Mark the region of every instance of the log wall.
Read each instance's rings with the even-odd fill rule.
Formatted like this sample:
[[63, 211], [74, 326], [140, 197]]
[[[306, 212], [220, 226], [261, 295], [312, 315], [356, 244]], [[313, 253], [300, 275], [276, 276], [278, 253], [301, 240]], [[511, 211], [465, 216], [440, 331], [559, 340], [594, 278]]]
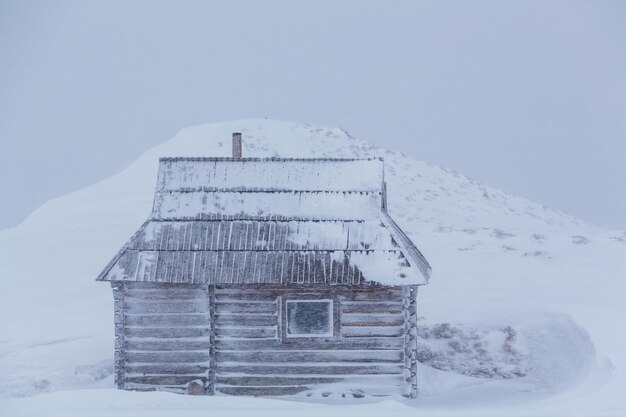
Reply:
[[132, 283], [117, 283], [118, 287], [123, 285], [123, 329], [122, 340], [123, 352], [118, 355], [123, 361], [123, 378], [118, 378], [118, 384], [121, 388], [142, 390], [159, 389], [183, 392], [187, 392], [187, 384], [193, 381], [199, 381], [207, 393], [212, 389], [209, 383], [209, 370], [211, 366], [211, 336], [212, 328], [210, 319], [209, 292], [207, 286], [179, 286], [164, 284]]
[[[215, 291], [216, 337], [216, 392], [227, 394], [262, 395], [283, 395], [315, 390], [321, 393], [332, 392], [384, 395], [404, 393], [404, 331], [403, 294], [402, 289], [387, 290], [379, 289], [359, 290], [351, 289], [313, 290], [308, 288], [270, 289], [256, 289], [217, 287]], [[334, 299], [334, 331], [333, 337], [287, 338], [284, 330], [285, 303], [287, 299]]]
[[[199, 381], [205, 394], [264, 395], [271, 396], [292, 394], [309, 391], [363, 395], [387, 395], [400, 394], [411, 397], [416, 394], [414, 348], [415, 292], [405, 289], [329, 287], [314, 289], [307, 287], [281, 287], [201, 286], [143, 283], [114, 283], [116, 315], [116, 380], [119, 388], [146, 390], [154, 389], [187, 392], [189, 382]], [[300, 299], [333, 299], [334, 336], [316, 337], [286, 337], [285, 323], [286, 301]]]

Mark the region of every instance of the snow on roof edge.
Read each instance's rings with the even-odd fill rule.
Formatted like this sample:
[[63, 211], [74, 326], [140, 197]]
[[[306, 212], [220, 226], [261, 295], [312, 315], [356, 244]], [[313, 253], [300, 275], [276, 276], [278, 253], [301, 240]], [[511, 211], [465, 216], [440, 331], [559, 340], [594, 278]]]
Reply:
[[160, 157], [159, 162], [197, 161], [204, 162], [232, 161], [235, 162], [312, 162], [322, 162], [326, 161], [331, 162], [354, 161], [371, 161], [375, 160], [384, 161], [383, 157], [350, 158], [330, 158], [326, 157], [316, 158], [269, 157], [245, 157], [241, 158], [223, 157]]
[[140, 226], [120, 249], [117, 253], [105, 267], [96, 278], [96, 281], [106, 281], [105, 277], [118, 261], [127, 250], [130, 245], [138, 238], [147, 226], [151, 221], [150, 218], [143, 222]]
[[424, 283], [420, 283], [417, 285], [424, 285], [428, 283], [431, 276], [432, 268], [424, 256], [413, 242], [401, 229], [390, 216], [386, 209], [382, 209], [382, 220], [389, 229], [393, 236], [397, 238], [397, 241], [405, 253], [405, 254], [414, 264], [420, 271], [424, 279]]
[[[417, 285], [423, 285], [428, 283], [431, 272], [431, 267], [425, 258], [410, 239], [387, 213], [384, 177], [384, 161], [383, 157], [362, 158], [253, 158], [207, 157], [160, 157], [159, 177], [155, 193], [155, 204], [158, 195], [163, 191], [160, 187], [162, 180], [161, 164], [174, 162], [225, 162], [229, 165], [233, 163], [249, 162], [272, 162], [276, 163], [285, 162], [325, 162], [380, 161], [380, 167], [380, 191], [382, 199], [377, 210], [379, 215], [375, 216], [389, 231], [401, 248], [401, 251], [411, 266], [420, 272], [414, 276], [418, 278], [421, 274], [422, 279], [418, 279]], [[122, 255], [137, 238], [140, 233], [144, 230], [148, 222], [156, 220], [152, 215], [128, 241], [95, 280], [102, 281], [106, 280], [106, 276], [119, 260]], [[179, 196], [182, 191], [188, 190], [179, 183], [174, 189]], [[261, 192], [270, 190], [253, 187], [250, 191]], [[214, 190], [219, 193], [232, 190], [218, 188]], [[325, 190], [332, 194], [334, 190]], [[210, 219], [195, 219], [205, 221]], [[364, 194], [362, 190], [357, 194]], [[191, 188], [195, 191], [198, 189]]]

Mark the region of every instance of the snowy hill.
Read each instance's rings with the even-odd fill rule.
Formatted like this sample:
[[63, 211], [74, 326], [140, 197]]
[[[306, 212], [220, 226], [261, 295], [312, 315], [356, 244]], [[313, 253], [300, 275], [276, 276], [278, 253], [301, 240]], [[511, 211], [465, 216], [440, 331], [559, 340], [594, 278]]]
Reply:
[[[432, 283], [420, 289], [418, 311], [422, 319], [423, 365], [420, 369], [420, 407], [484, 405], [492, 396], [511, 407], [519, 401], [543, 401], [553, 415], [567, 414], [574, 409], [586, 415], [597, 409], [607, 410], [606, 415], [626, 415], [626, 402], [618, 394], [626, 389], [626, 356], [623, 318], [626, 310], [622, 302], [626, 289], [623, 278], [626, 267], [626, 233], [604, 231], [570, 216], [483, 185], [460, 174], [367, 144], [338, 129], [267, 120], [246, 120], [186, 128], [169, 141], [148, 151], [122, 172], [93, 186], [47, 202], [16, 228], [0, 231], [0, 309], [2, 323], [0, 337], [0, 397], [28, 396], [51, 391], [112, 387], [113, 326], [111, 289], [106, 284], [93, 282], [97, 274], [150, 213], [159, 156], [229, 156], [231, 132], [243, 132], [243, 156], [274, 157], [353, 157], [384, 156], [390, 213], [426, 255], [433, 268]], [[24, 407], [46, 397], [6, 401], [7, 407]], [[142, 396], [150, 394], [124, 394], [129, 402]], [[179, 397], [171, 403], [190, 401]]]

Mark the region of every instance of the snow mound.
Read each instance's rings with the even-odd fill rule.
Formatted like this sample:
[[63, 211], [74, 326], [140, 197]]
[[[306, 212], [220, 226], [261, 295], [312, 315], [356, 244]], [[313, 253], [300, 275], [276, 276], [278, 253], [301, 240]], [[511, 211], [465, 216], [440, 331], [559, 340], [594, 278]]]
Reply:
[[517, 344], [519, 340], [518, 331], [510, 325], [477, 328], [462, 324], [438, 323], [429, 325], [423, 324], [418, 325], [418, 362], [443, 371], [451, 371], [478, 378], [491, 378], [510, 379], [528, 376], [528, 356]]
[[[623, 395], [613, 395], [626, 390], [623, 318], [626, 314], [623, 298], [626, 288], [622, 272], [626, 270], [626, 232], [602, 230], [573, 217], [479, 183], [463, 175], [395, 152], [374, 147], [340, 129], [268, 120], [244, 120], [186, 128], [169, 141], [146, 152], [124, 171], [89, 187], [47, 202], [18, 226], [0, 232], [0, 397], [31, 395], [49, 391], [112, 386], [113, 321], [111, 292], [106, 284], [94, 282], [95, 277], [150, 213], [159, 156], [229, 156], [232, 131], [243, 132], [243, 156], [268, 157], [384, 157], [390, 214], [419, 247], [434, 268], [431, 283], [419, 289], [418, 310], [430, 330], [423, 334], [422, 346], [431, 356], [420, 369], [421, 404], [438, 404], [496, 395], [503, 400], [515, 398], [514, 392], [567, 393], [591, 383], [586, 371], [595, 358], [589, 336], [600, 355], [607, 355], [616, 368], [611, 377], [578, 394], [583, 404], [597, 404], [624, 410]], [[435, 331], [436, 323], [451, 323], [452, 337]]]
[[587, 332], [579, 326], [568, 315], [536, 314], [528, 318], [513, 318], [500, 324], [457, 324], [445, 323], [427, 324], [422, 321], [418, 327], [418, 358], [421, 364], [443, 371], [447, 371], [481, 379], [522, 379], [527, 383], [531, 382], [537, 391], [553, 392], [583, 378], [592, 366], [595, 355], [595, 349]]

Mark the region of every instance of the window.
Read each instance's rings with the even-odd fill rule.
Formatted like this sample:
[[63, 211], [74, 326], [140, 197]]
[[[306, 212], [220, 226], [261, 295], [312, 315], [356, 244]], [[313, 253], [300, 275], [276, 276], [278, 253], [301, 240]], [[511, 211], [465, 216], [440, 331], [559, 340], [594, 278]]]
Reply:
[[333, 305], [332, 300], [286, 300], [286, 323], [287, 337], [329, 337], [333, 336]]

